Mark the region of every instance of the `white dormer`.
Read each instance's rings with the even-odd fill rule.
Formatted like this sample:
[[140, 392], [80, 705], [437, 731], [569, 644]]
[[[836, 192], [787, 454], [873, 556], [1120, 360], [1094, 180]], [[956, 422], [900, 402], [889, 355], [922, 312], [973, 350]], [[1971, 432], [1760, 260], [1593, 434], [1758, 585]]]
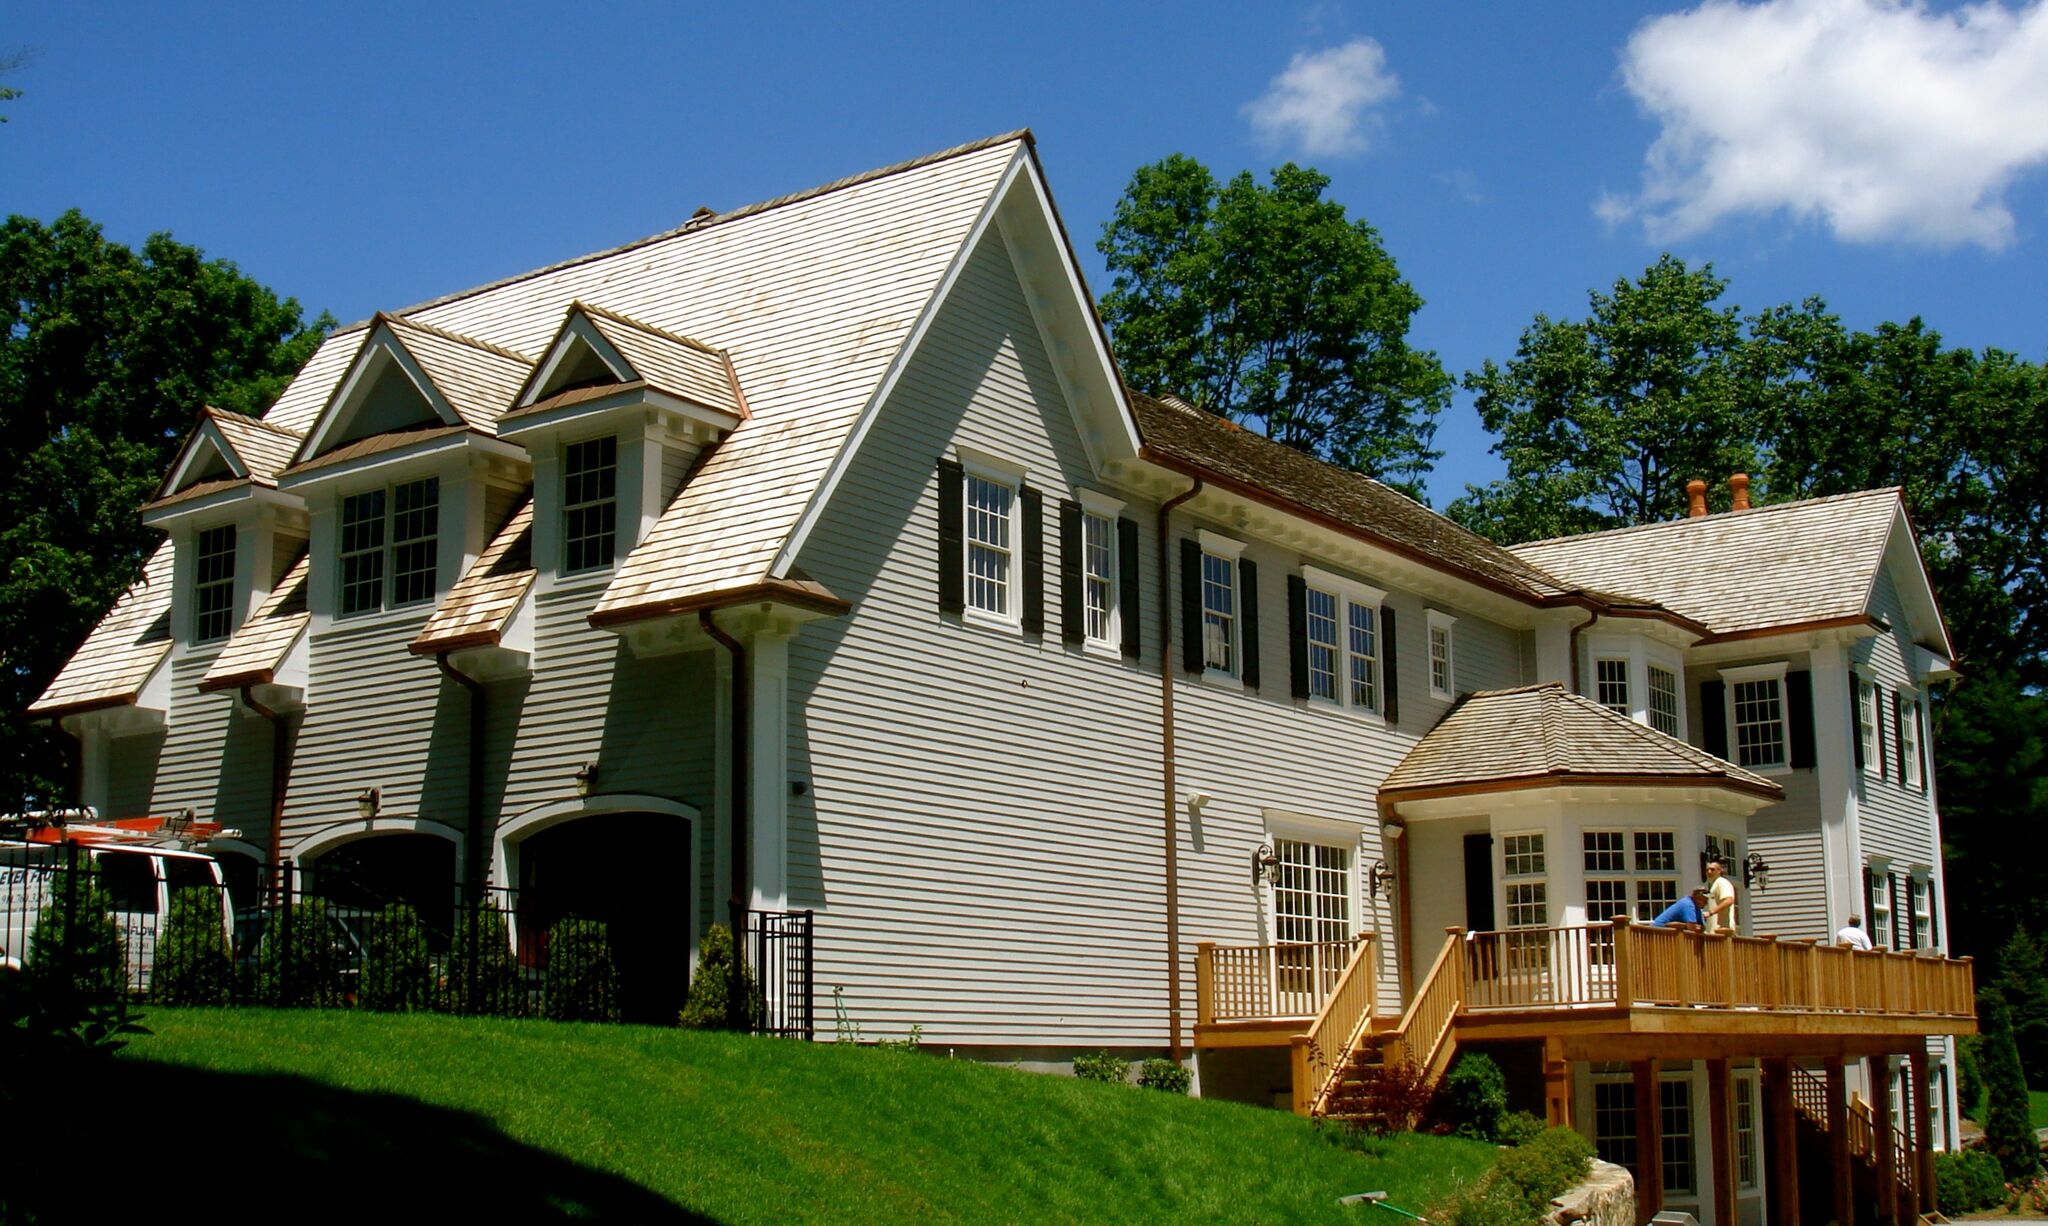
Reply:
[[683, 482], [700, 453], [746, 420], [748, 410], [729, 356], [724, 351], [579, 301], [571, 305], [561, 328], [500, 423], [500, 436], [523, 444], [532, 458], [534, 479], [533, 560], [545, 587], [585, 574], [606, 575], [646, 535]]

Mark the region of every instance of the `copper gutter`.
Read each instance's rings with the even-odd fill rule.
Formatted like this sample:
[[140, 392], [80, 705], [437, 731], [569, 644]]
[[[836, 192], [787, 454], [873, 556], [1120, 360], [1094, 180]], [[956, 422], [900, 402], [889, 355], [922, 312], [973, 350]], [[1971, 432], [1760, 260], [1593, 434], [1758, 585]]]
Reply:
[[283, 863], [282, 853], [284, 804], [290, 769], [290, 748], [288, 740], [289, 717], [266, 706], [255, 698], [253, 685], [244, 685], [239, 691], [242, 704], [271, 723], [273, 740], [270, 785], [270, 833], [268, 855], [274, 874]]
[[1160, 670], [1162, 713], [1162, 766], [1166, 933], [1171, 1059], [1178, 1065], [1182, 1059], [1182, 1001], [1179, 953], [1178, 847], [1173, 690], [1173, 642], [1174, 602], [1168, 598], [1170, 570], [1169, 516], [1174, 509], [1203, 491], [1203, 479], [1195, 476], [1193, 487], [1163, 503], [1158, 511], [1157, 532], [1160, 573], [1159, 597], [1161, 632]]
[[1392, 814], [1396, 806], [1413, 801], [1471, 795], [1479, 795], [1556, 786], [1631, 787], [1718, 787], [1743, 792], [1773, 801], [1784, 799], [1784, 790], [1776, 784], [1755, 783], [1722, 773], [1686, 775], [1559, 771], [1525, 776], [1380, 790], [1378, 802], [1383, 814]]
[[852, 603], [829, 592], [820, 585], [803, 581], [770, 579], [739, 588], [723, 590], [616, 608], [594, 610], [585, 620], [597, 629], [686, 612], [708, 613], [717, 609], [759, 601], [773, 601], [810, 609], [830, 615], [842, 615], [852, 610]]
[[1580, 634], [1598, 620], [1601, 615], [1599, 609], [1590, 609], [1586, 619], [1573, 627], [1568, 636], [1568, 646], [1570, 669], [1571, 693], [1582, 694], [1581, 661], [1578, 647]]
[[482, 898], [481, 891], [486, 879], [490, 838], [486, 838], [484, 796], [486, 738], [485, 731], [487, 709], [483, 682], [453, 667], [447, 651], [435, 655], [435, 661], [442, 675], [455, 682], [469, 693], [468, 780], [466, 801], [467, 835], [465, 847], [465, 884], [472, 892], [472, 898]]
[[731, 708], [730, 852], [729, 903], [735, 916], [748, 905], [749, 899], [747, 866], [749, 825], [750, 724], [749, 665], [745, 646], [716, 625], [711, 608], [699, 609], [699, 624], [705, 633], [727, 651], [732, 661]]

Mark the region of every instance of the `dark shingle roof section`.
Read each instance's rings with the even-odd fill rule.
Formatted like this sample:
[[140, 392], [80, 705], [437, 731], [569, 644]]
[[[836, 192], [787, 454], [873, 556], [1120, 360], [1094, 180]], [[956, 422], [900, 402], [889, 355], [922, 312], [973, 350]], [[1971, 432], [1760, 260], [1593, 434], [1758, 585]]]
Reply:
[[1133, 392], [1130, 398], [1148, 458], [1269, 494], [1345, 530], [1371, 538], [1399, 552], [1464, 573], [1486, 585], [1535, 602], [1569, 594], [1574, 590], [1498, 545], [1458, 525], [1376, 480], [1332, 466], [1304, 453], [1269, 440], [1203, 410]]

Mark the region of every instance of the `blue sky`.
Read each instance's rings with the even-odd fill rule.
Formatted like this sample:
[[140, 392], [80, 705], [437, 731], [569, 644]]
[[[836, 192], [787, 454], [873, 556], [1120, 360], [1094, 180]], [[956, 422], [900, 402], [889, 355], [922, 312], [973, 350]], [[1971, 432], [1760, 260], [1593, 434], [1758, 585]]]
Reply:
[[[2043, 3], [1913, 6], [1882, 0], [1792, 0], [1696, 6], [1564, 2], [1483, 5], [869, 5], [43, 4], [0, 8], [0, 53], [27, 51], [0, 136], [0, 209], [47, 219], [74, 205], [128, 243], [165, 228], [317, 310], [351, 320], [675, 226], [701, 204], [724, 209], [1016, 127], [1029, 126], [1095, 292], [1107, 286], [1092, 242], [1135, 166], [1183, 151], [1223, 174], [1298, 160], [1331, 174], [1334, 196], [1374, 226], [1427, 304], [1410, 335], [1456, 373], [1510, 353], [1534, 314], [1583, 315], [1588, 290], [1640, 272], [1664, 250], [1715, 265], [1745, 309], [1819, 295], [1856, 328], [1920, 314], [1952, 343], [2047, 358], [2048, 10]], [[1434, 504], [1501, 470], [1464, 398], [1442, 424]]]

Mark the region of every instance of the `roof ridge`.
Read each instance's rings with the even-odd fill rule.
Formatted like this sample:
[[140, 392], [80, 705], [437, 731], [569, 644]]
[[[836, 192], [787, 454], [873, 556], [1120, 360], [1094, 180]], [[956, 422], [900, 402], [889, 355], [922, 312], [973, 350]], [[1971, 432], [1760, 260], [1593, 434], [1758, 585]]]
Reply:
[[1028, 127], [986, 137], [894, 164], [865, 171], [797, 192], [752, 203], [728, 211], [694, 215], [682, 225], [616, 246], [582, 255], [408, 306], [395, 313], [404, 317], [524, 281], [626, 252], [778, 208], [1015, 141], [1035, 147], [1035, 139]]
[[292, 440], [303, 439], [303, 434], [269, 422], [260, 417], [230, 410], [224, 410], [212, 405], [203, 405], [201, 412], [217, 419], [231, 420], [241, 424], [251, 424], [259, 426]]
[[385, 322], [412, 328], [448, 340], [486, 351], [531, 366], [535, 364], [536, 359], [501, 346], [430, 324], [380, 310], [374, 318], [374, 322]]
[[632, 327], [659, 338], [687, 346], [712, 356], [723, 356], [727, 351], [696, 339], [671, 332], [615, 311], [581, 299], [571, 301], [571, 307]]
[[1720, 511], [1701, 516], [1691, 516], [1533, 540], [1506, 547], [1512, 551], [1570, 541], [1604, 538], [1663, 529], [1673, 529], [1706, 521], [1725, 520], [1734, 516], [1751, 516], [1885, 495], [1903, 496], [1903, 486], [1892, 485], [1783, 502], [1756, 504], [1743, 511]]

